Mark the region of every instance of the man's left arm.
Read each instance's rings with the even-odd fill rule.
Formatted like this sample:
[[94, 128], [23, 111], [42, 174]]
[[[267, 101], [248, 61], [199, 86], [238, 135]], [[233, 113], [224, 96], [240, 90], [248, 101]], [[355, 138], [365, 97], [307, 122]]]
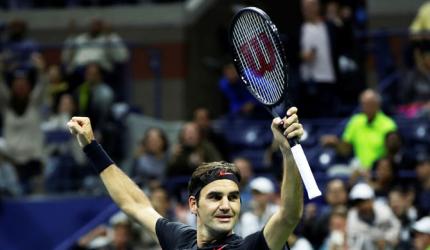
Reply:
[[[297, 108], [293, 107], [287, 111], [287, 116], [282, 119], [276, 118], [273, 121], [271, 127], [275, 139], [278, 143], [283, 156], [283, 177], [281, 187], [281, 200], [280, 209], [270, 218], [265, 227], [263, 233], [268, 246], [273, 250], [279, 249], [283, 249], [289, 236], [294, 230], [301, 218], [303, 210], [303, 189], [300, 176], [287, 139], [298, 137], [300, 138], [303, 133], [303, 129], [302, 125], [298, 123]], [[281, 132], [279, 128], [282, 123], [284, 131]]]

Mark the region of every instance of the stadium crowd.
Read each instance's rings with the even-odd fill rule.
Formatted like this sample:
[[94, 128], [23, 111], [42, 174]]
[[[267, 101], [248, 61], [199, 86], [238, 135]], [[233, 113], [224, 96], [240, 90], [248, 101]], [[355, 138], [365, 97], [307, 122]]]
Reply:
[[[113, 31], [106, 21], [96, 18], [91, 21], [88, 31], [68, 37], [63, 43], [61, 63], [47, 66], [37, 43], [28, 36], [28, 25], [24, 20], [17, 18], [7, 23], [1, 43], [0, 66], [1, 73], [0, 90], [1, 133], [0, 142], [0, 197], [78, 193], [85, 195], [102, 195], [105, 191], [77, 144], [68, 134], [66, 123], [73, 115], [91, 116], [97, 139], [145, 192], [149, 194], [156, 210], [165, 217], [195, 225], [195, 217], [189, 212], [186, 200], [186, 179], [200, 163], [221, 160], [233, 161], [240, 169], [242, 177], [241, 188], [242, 213], [235, 232], [245, 236], [260, 229], [277, 208], [279, 200], [280, 159], [272, 139], [257, 129], [242, 135], [244, 119], [256, 128], [267, 123], [269, 117], [244, 87], [232, 65], [227, 63], [220, 74], [219, 88], [226, 101], [225, 115], [214, 119], [208, 109], [202, 107], [195, 110], [192, 119], [182, 122], [173, 139], [164, 129], [163, 121], [140, 132], [140, 143], [131, 146], [133, 153], [124, 153], [124, 140], [113, 131], [127, 127], [113, 111], [117, 103], [126, 101], [121, 93], [122, 69], [130, 57], [127, 47], [120, 35]], [[306, 202], [302, 222], [289, 240], [290, 249], [367, 249], [407, 249], [430, 250], [430, 141], [426, 129], [430, 129], [430, 2], [424, 3], [411, 23], [410, 32], [410, 52], [413, 62], [395, 84], [396, 90], [393, 95], [356, 81], [363, 72], [363, 49], [354, 36], [354, 32], [363, 28], [362, 20], [356, 18], [359, 7], [340, 1], [301, 0], [304, 19], [301, 29], [298, 90], [300, 94], [297, 105], [307, 133], [301, 140], [323, 192], [322, 198]], [[161, 249], [155, 239], [123, 214], [118, 213], [108, 223], [95, 228], [76, 242], [75, 249]], [[330, 128], [312, 129], [328, 122]], [[424, 127], [410, 126], [417, 121]], [[143, 118], [143, 113], [129, 113]]]

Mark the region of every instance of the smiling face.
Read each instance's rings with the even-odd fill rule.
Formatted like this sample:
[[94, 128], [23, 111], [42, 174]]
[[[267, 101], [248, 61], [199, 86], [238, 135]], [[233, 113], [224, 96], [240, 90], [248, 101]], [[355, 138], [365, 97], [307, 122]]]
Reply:
[[199, 201], [192, 195], [189, 200], [190, 209], [192, 213], [197, 215], [197, 223], [198, 233], [204, 235], [210, 239], [216, 239], [220, 236], [224, 236], [231, 233], [238, 219], [240, 211], [240, 194], [238, 185], [233, 181], [226, 179], [221, 179], [212, 182], [203, 187], [200, 192]]

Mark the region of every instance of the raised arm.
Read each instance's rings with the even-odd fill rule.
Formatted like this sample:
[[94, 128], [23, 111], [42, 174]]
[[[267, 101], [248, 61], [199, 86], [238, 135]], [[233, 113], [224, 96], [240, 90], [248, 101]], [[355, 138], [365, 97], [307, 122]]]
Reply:
[[79, 143], [99, 173], [101, 178], [111, 197], [116, 203], [125, 213], [134, 218], [149, 230], [155, 234], [155, 226], [158, 219], [163, 216], [157, 213], [151, 204], [149, 199], [141, 189], [119, 168], [109, 158], [99, 144], [95, 141], [89, 117], [73, 117], [67, 124], [72, 134], [76, 135]]
[[[272, 250], [283, 249], [289, 236], [294, 230], [301, 218], [303, 207], [303, 190], [300, 176], [290, 148], [290, 146], [286, 138], [292, 138], [296, 136], [300, 137], [303, 133], [303, 127], [298, 121], [297, 112], [297, 108], [293, 107], [287, 111], [287, 116], [281, 120], [280, 118], [275, 118], [272, 122], [271, 128], [274, 135], [274, 138], [280, 147], [283, 157], [283, 177], [281, 187], [281, 200], [280, 209], [270, 218], [265, 227], [263, 233], [268, 245]], [[283, 124], [284, 129], [283, 133], [280, 131], [279, 126]]]

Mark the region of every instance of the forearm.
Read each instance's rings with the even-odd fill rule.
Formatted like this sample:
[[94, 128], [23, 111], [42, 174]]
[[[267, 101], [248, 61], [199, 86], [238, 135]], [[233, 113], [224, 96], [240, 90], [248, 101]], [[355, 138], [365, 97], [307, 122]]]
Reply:
[[281, 187], [281, 213], [284, 219], [287, 223], [297, 225], [302, 215], [303, 209], [303, 189], [299, 172], [292, 154], [291, 150], [284, 150], [282, 154], [283, 154], [283, 177]]
[[120, 168], [118, 168], [115, 164], [111, 165], [100, 173], [100, 176], [105, 186], [111, 197], [122, 210], [129, 208], [126, 206], [130, 205], [139, 204], [144, 207], [152, 207], [150, 202], [148, 198], [145, 194]]

